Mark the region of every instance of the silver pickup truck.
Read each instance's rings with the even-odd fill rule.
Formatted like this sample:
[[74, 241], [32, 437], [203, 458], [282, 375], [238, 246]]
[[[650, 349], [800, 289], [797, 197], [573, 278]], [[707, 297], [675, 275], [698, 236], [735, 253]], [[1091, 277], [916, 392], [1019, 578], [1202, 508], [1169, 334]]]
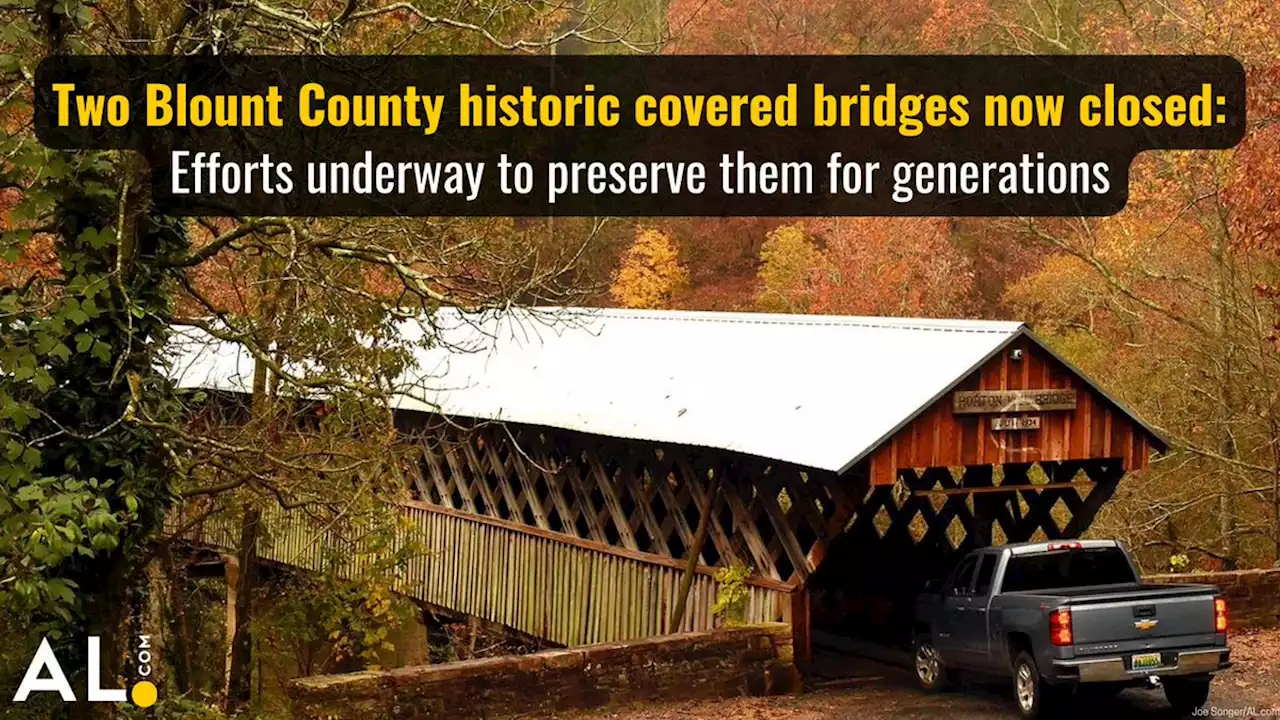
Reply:
[[919, 683], [929, 692], [944, 689], [957, 671], [1012, 680], [1018, 709], [1025, 718], [1043, 717], [1064, 706], [1063, 695], [1077, 690], [1115, 691], [1128, 686], [1163, 686], [1166, 697], [1177, 713], [1187, 716], [1206, 702], [1212, 676], [1230, 666], [1227, 644], [1227, 607], [1218, 588], [1206, 585], [1143, 584], [1131, 558], [1119, 542], [1084, 540], [1017, 544], [975, 550], [963, 558], [947, 580], [928, 584], [916, 604], [915, 670]]

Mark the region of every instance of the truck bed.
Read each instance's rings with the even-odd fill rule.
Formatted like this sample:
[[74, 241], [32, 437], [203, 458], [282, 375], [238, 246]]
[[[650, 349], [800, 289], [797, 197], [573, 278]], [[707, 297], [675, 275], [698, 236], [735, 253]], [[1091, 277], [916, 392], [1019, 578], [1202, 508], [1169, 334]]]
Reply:
[[1144, 583], [1127, 583], [1014, 593], [1010, 595], [1041, 599], [1055, 607], [1065, 604], [1071, 611], [1076, 656], [1166, 649], [1212, 644], [1215, 636], [1214, 601], [1217, 589], [1208, 585], [1171, 585]]

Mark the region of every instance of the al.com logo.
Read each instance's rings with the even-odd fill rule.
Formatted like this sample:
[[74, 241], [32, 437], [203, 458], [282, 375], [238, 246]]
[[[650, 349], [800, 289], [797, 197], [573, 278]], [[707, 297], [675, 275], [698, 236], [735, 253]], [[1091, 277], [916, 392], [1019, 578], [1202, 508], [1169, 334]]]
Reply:
[[[78, 698], [67, 678], [47, 638], [44, 638], [27, 669], [26, 673], [13, 698], [14, 703], [24, 703], [33, 693], [58, 692], [63, 702], [77, 702]], [[123, 703], [131, 700], [135, 705], [145, 708], [155, 704], [158, 694], [155, 684], [148, 680], [136, 682], [128, 691], [122, 688], [101, 688], [100, 636], [88, 636], [87, 641], [87, 692], [85, 700], [91, 702]], [[151, 675], [151, 649], [149, 635], [139, 635], [136, 656], [138, 676], [146, 678]]]

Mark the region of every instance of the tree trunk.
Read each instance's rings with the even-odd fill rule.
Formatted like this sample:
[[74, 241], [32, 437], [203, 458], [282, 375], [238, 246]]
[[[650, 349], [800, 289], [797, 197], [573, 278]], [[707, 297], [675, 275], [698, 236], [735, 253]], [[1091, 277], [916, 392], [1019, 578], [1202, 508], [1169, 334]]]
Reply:
[[138, 657], [143, 649], [143, 635], [146, 639], [146, 649], [149, 660], [145, 668], [146, 676], [139, 658], [137, 668], [125, 668], [132, 671], [132, 678], [137, 681], [150, 681], [159, 688], [172, 687], [163, 659], [167, 657], [171, 645], [167, 628], [167, 602], [169, 582], [166, 566], [157, 558], [150, 561], [146, 567], [146, 586], [145, 595], [138, 598], [134, 608], [136, 627], [132, 635], [131, 656]]
[[181, 570], [174, 562], [172, 549], [167, 542], [160, 547], [159, 558], [162, 576], [167, 579], [165, 603], [166, 619], [165, 625], [168, 642], [166, 660], [170, 669], [170, 681], [175, 694], [184, 695], [191, 690], [191, 669], [192, 665], [187, 607], [187, 578], [184, 566]]
[[[251, 504], [244, 510], [237, 559], [237, 573], [234, 579], [228, 574], [228, 626], [229, 644], [226, 671], [226, 684], [225, 709], [229, 714], [245, 708], [252, 699], [252, 596], [256, 583], [257, 543], [261, 510]], [[266, 364], [258, 361], [255, 365], [252, 392], [252, 418], [264, 430], [271, 405], [268, 391], [270, 372]], [[263, 312], [268, 327], [274, 319], [274, 303], [268, 303]], [[265, 259], [259, 267], [259, 277], [264, 281], [269, 275]], [[265, 338], [264, 347], [270, 347], [269, 338]], [[246, 498], [249, 503], [253, 503], [253, 498]]]
[[[1234, 460], [1238, 457], [1238, 447], [1232, 426], [1236, 418], [1233, 370], [1236, 351], [1231, 332], [1231, 308], [1228, 299], [1236, 294], [1234, 272], [1226, 256], [1225, 232], [1213, 232], [1214, 239], [1210, 254], [1215, 265], [1214, 282], [1214, 320], [1222, 353], [1218, 382], [1220, 387], [1222, 412], [1219, 418], [1221, 437], [1220, 450], [1223, 457]], [[1229, 466], [1224, 468], [1219, 505], [1218, 528], [1225, 570], [1235, 569], [1239, 559], [1238, 510], [1239, 481], [1235, 469]]]
[[467, 651], [467, 659], [474, 659], [479, 631], [479, 622], [477, 617], [473, 615], [469, 615], [467, 619], [468, 644]]
[[1273, 450], [1272, 499], [1273, 524], [1270, 530], [1272, 535], [1274, 547], [1274, 561], [1273, 566], [1280, 567], [1280, 429], [1273, 415], [1271, 422], [1271, 443]]
[[[85, 635], [99, 637], [100, 682], [103, 688], [119, 687], [124, 665], [124, 654], [131, 641], [129, 634], [129, 591], [133, 584], [132, 565], [124, 555], [116, 554], [112, 560], [99, 592], [94, 593], [90, 604], [86, 609]], [[116, 717], [115, 704], [78, 702], [71, 705], [70, 717], [80, 720], [95, 720]], [[85, 674], [74, 673], [64, 665], [79, 699], [83, 700]], [[82, 652], [87, 650], [87, 641], [82, 638], [79, 646]]]
[[231, 638], [227, 671], [227, 680], [225, 704], [226, 712], [230, 714], [244, 710], [252, 700], [252, 597], [255, 580], [257, 557], [257, 540], [260, 522], [260, 510], [251, 507], [246, 509], [243, 516], [237, 561], [238, 571], [234, 580], [234, 598], [228, 598], [234, 609], [234, 618], [229, 617], [234, 623], [234, 628], [229, 628]]

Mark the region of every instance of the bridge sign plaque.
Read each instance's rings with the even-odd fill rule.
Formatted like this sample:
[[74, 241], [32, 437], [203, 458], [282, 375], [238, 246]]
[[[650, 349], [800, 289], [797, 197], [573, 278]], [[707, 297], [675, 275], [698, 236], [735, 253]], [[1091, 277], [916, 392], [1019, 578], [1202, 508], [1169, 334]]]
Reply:
[[1038, 416], [999, 416], [991, 419], [990, 426], [992, 431], [1013, 431], [1036, 430], [1040, 429], [1041, 425], [1041, 418]]
[[953, 394], [953, 413], [958, 414], [993, 413], [1009, 413], [1070, 410], [1076, 409], [1077, 395], [1075, 389], [1042, 389], [1036, 390], [980, 391], [958, 391]]

